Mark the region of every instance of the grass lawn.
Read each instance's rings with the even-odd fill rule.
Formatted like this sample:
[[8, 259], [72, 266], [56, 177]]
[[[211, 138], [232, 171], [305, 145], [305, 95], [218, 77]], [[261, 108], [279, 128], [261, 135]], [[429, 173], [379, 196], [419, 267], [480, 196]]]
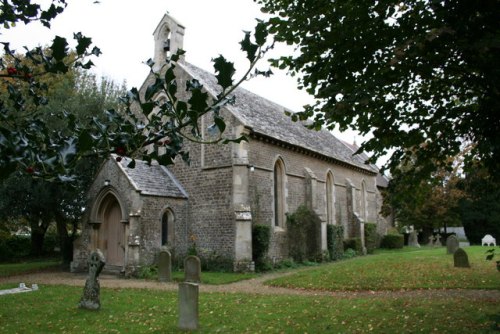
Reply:
[[[423, 290], [409, 297], [403, 293], [377, 295], [367, 294], [345, 298], [326, 295], [269, 295], [234, 293], [201, 293], [199, 305], [200, 333], [413, 333], [498, 333], [500, 321], [500, 305], [496, 297], [477, 299], [456, 294], [436, 296]], [[102, 288], [101, 293], [102, 308], [98, 311], [89, 311], [76, 308], [82, 293], [82, 287], [40, 285], [40, 290], [33, 292], [0, 296], [0, 333], [181, 333], [177, 328], [178, 314], [177, 293], [155, 290]], [[380, 252], [374, 255], [307, 268], [284, 278], [272, 280], [271, 284], [319, 290], [392, 290], [438, 288], [500, 289], [500, 276], [493, 262], [484, 260], [486, 248], [470, 246], [467, 250], [472, 267], [468, 269], [453, 268], [452, 255], [446, 255], [444, 248]], [[208, 281], [213, 280], [223, 284], [222, 273], [202, 273], [202, 279]], [[14, 288], [15, 284], [0, 284], [0, 289]]]
[[54, 269], [60, 267], [62, 261], [54, 259], [52, 260], [45, 260], [24, 262], [4, 264], [0, 264], [0, 277], [4, 277], [16, 275], [24, 273], [29, 273], [51, 269]]
[[266, 284], [274, 286], [332, 291], [341, 290], [347, 291], [364, 290], [391, 290], [414, 289], [500, 289], [500, 273], [497, 271], [495, 261], [485, 261], [487, 247], [473, 246], [465, 248], [472, 268], [455, 268], [453, 262], [453, 256], [446, 253], [446, 248], [406, 248], [400, 251], [380, 251], [376, 254], [333, 263], [316, 267], [287, 276], [266, 282]]
[[[411, 333], [415, 332], [430, 333], [488, 333], [493, 323], [492, 317], [499, 312], [499, 306], [492, 302], [477, 301], [460, 298], [449, 299], [367, 298], [342, 299], [325, 296], [299, 296], [208, 293], [200, 295], [200, 333]], [[177, 333], [178, 310], [176, 293], [150, 290], [118, 289], [102, 289], [101, 294], [102, 309], [98, 311], [81, 310], [76, 307], [82, 292], [81, 288], [62, 286], [41, 286], [39, 291], [27, 293], [0, 296], [0, 333]], [[1, 289], [14, 287], [2, 285]]]

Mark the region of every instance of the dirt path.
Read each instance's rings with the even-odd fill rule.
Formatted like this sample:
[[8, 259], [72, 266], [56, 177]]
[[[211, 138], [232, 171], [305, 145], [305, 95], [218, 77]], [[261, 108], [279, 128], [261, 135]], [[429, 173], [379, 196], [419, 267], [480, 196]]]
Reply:
[[[200, 284], [200, 292], [244, 293], [255, 294], [276, 294], [321, 296], [331, 296], [339, 298], [380, 297], [391, 297], [395, 298], [399, 297], [440, 298], [452, 298], [459, 297], [478, 300], [487, 300], [500, 301], [500, 290], [477, 290], [461, 289], [447, 290], [443, 289], [437, 290], [374, 291], [334, 291], [336, 292], [272, 287], [263, 284], [267, 280], [291, 274], [291, 273], [275, 273], [263, 275], [257, 278], [237, 282], [223, 285], [212, 285]], [[43, 272], [0, 278], [0, 283], [17, 283], [24, 282], [28, 287], [32, 284], [45, 285], [59, 285], [84, 286], [86, 275], [63, 272]], [[151, 289], [169, 291], [177, 291], [178, 287], [177, 283], [161, 283], [156, 281], [152, 281], [136, 279], [125, 279], [110, 275], [101, 275], [100, 278], [101, 287], [112, 288], [124, 288]]]

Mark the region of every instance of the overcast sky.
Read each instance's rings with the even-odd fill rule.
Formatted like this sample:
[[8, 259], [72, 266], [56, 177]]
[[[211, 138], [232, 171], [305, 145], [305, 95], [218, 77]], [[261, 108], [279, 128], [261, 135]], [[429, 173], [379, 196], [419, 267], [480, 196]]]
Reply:
[[[243, 71], [246, 65], [244, 54], [240, 50], [239, 42], [243, 37], [243, 31], [252, 30], [256, 23], [255, 19], [264, 17], [258, 6], [251, 0], [146, 0], [142, 1], [132, 0], [99, 0], [98, 4], [91, 0], [67, 0], [68, 5], [65, 11], [53, 21], [50, 30], [37, 23], [32, 23], [26, 26], [20, 24], [10, 30], [1, 29], [0, 41], [9, 41], [12, 47], [21, 50], [22, 46], [34, 47], [40, 44], [49, 44], [55, 35], [72, 39], [73, 33], [78, 32], [92, 38], [94, 44], [100, 48], [103, 54], [94, 61], [96, 65], [94, 71], [110, 78], [119, 83], [126, 81], [128, 88], [139, 87], [150, 69], [142, 63], [153, 56], [154, 47], [152, 33], [163, 16], [167, 12], [185, 26], [184, 47], [187, 61], [213, 73], [211, 59], [222, 53], [227, 59], [235, 62], [238, 70]], [[283, 73], [276, 73], [271, 79], [253, 79], [245, 84], [245, 88], [295, 111], [299, 111], [304, 104], [312, 102], [311, 97], [296, 88], [295, 78], [288, 77]], [[339, 134], [335, 132], [337, 136], [351, 143], [354, 139], [354, 133]], [[261, 68], [267, 68], [266, 62], [261, 63]]]

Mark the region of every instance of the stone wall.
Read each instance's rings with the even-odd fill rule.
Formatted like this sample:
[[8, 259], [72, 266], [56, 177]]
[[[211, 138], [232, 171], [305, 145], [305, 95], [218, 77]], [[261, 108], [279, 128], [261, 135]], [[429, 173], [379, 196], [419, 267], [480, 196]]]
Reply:
[[[355, 232], [352, 214], [359, 211], [361, 206], [361, 183], [365, 181], [366, 193], [367, 221], [377, 222], [377, 200], [374, 174], [355, 170], [286, 145], [278, 145], [270, 140], [252, 137], [249, 146], [249, 164], [254, 166], [254, 172], [250, 173], [250, 183], [249, 196], [253, 214], [254, 224], [266, 224], [273, 227], [269, 255], [273, 259], [280, 260], [287, 257], [288, 253], [285, 230], [274, 226], [274, 196], [273, 177], [274, 163], [278, 157], [282, 159], [285, 165], [286, 172], [285, 211], [291, 214], [301, 205], [311, 201], [316, 212], [320, 214], [323, 220], [326, 220], [326, 183], [327, 173], [331, 171], [334, 178], [334, 189], [335, 207], [334, 218], [335, 224], [343, 225], [345, 229], [345, 237], [349, 237], [349, 231]], [[349, 207], [346, 187], [349, 180], [352, 185], [354, 198], [350, 209]], [[310, 182], [314, 183], [312, 194], [315, 198], [309, 199], [307, 193], [311, 187]]]

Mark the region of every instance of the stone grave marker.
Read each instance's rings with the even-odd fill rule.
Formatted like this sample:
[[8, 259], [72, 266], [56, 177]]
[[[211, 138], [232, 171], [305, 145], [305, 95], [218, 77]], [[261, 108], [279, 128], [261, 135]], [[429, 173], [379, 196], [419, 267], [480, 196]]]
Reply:
[[162, 249], [159, 254], [158, 263], [158, 269], [159, 281], [162, 282], [168, 282], [172, 281], [172, 268], [171, 253], [166, 249], [162, 248]]
[[421, 247], [419, 243], [418, 242], [418, 236], [416, 231], [411, 231], [409, 235], [408, 242], [408, 246], [416, 247], [420, 248]]
[[184, 281], [187, 282], [200, 283], [201, 281], [201, 264], [200, 260], [197, 256], [191, 255], [187, 257], [186, 258], [184, 262], [184, 270], [185, 274]]
[[462, 248], [458, 248], [453, 255], [454, 255], [454, 267], [466, 268], [470, 268], [470, 266], [467, 253]]
[[454, 254], [459, 247], [459, 242], [458, 238], [454, 235], [449, 235], [446, 241], [447, 254]]
[[435, 238], [435, 241], [434, 246], [441, 247], [442, 245], [441, 240], [440, 242], [441, 236], [440, 234], [437, 234]]
[[483, 237], [481, 242], [482, 244], [482, 246], [496, 246], [496, 239], [491, 235], [488, 234]]
[[430, 236], [429, 237], [429, 241], [428, 246], [432, 246], [430, 247], [434, 246], [434, 236], [432, 235]]
[[179, 285], [179, 292], [178, 296], [179, 302], [179, 320], [178, 325], [179, 329], [184, 330], [197, 330], [199, 325], [199, 285], [195, 283], [189, 282], [180, 282]]
[[100, 300], [100, 285], [98, 277], [102, 270], [105, 264], [104, 254], [98, 249], [90, 254], [88, 262], [89, 266], [89, 273], [84, 286], [83, 295], [78, 305], [81, 309], [82, 308], [93, 310], [97, 310], [101, 307]]

